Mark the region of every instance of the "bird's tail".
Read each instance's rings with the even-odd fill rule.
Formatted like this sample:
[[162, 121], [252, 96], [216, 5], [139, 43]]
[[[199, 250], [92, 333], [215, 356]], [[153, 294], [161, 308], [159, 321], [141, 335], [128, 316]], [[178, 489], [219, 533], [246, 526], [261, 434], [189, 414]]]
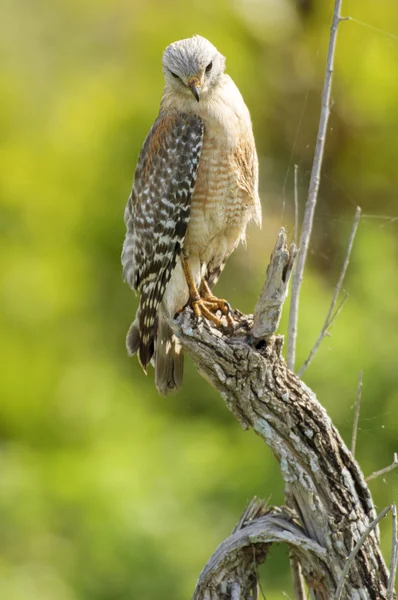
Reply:
[[141, 312], [141, 305], [136, 312], [136, 316], [128, 331], [126, 338], [126, 346], [129, 357], [137, 353], [139, 361], [145, 373], [150, 362], [154, 353], [155, 339], [155, 323], [152, 328], [152, 331], [148, 331], [148, 329], [143, 327]]
[[182, 385], [183, 371], [183, 362], [184, 360], [181, 345], [169, 326], [166, 320], [167, 315], [161, 306], [153, 329], [152, 335], [144, 337], [140, 323], [140, 308], [138, 308], [135, 319], [127, 333], [126, 342], [128, 353], [131, 357], [138, 352], [139, 361], [145, 372], [148, 364], [152, 362], [155, 368], [155, 383], [159, 393], [165, 396], [177, 390]]
[[172, 331], [166, 320], [167, 316], [162, 306], [159, 311], [155, 350], [155, 384], [160, 394], [167, 395], [175, 391], [181, 386], [183, 377], [183, 368], [184, 360], [182, 348], [180, 343]]

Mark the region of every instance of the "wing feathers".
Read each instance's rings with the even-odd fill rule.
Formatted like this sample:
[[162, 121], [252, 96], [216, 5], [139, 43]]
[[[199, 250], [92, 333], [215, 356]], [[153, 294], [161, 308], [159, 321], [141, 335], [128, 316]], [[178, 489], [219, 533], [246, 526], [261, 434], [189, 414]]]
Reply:
[[125, 213], [127, 231], [122, 254], [123, 274], [130, 287], [141, 292], [140, 313], [139, 323], [141, 339], [139, 353], [140, 361], [144, 369], [153, 355], [156, 315], [182, 246], [189, 220], [192, 193], [194, 188], [203, 140], [204, 124], [198, 116], [174, 112], [169, 112], [160, 115], [154, 124], [145, 141], [138, 160], [132, 192], [129, 198]]

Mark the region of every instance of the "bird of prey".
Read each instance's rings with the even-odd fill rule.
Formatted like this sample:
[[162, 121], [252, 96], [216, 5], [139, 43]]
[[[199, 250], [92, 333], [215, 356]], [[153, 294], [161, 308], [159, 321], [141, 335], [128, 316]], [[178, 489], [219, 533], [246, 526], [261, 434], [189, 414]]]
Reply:
[[258, 162], [249, 112], [236, 85], [225, 72], [225, 58], [206, 38], [197, 35], [170, 44], [164, 52], [162, 63], [165, 82], [159, 113], [143, 144], [135, 171], [133, 186], [125, 211], [126, 234], [122, 254], [123, 276], [129, 286], [141, 296], [135, 319], [128, 332], [126, 343], [130, 356], [136, 353], [145, 372], [150, 361], [154, 365], [156, 388], [164, 396], [181, 386], [183, 370], [183, 357], [181, 347], [167, 321], [189, 302], [196, 314], [220, 324], [217, 311], [229, 316], [229, 303], [215, 297], [211, 291], [231, 253], [244, 238], [247, 224], [251, 219], [261, 226], [261, 209], [258, 191]]

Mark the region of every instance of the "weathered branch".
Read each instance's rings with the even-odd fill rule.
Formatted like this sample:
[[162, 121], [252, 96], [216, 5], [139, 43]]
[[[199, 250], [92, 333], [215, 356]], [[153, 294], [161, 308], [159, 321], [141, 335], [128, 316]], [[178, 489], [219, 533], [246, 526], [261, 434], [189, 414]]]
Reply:
[[194, 592], [193, 600], [214, 600], [224, 598], [234, 598], [233, 593], [237, 599], [253, 598], [257, 587], [257, 565], [263, 562], [272, 543], [283, 542], [294, 548], [300, 558], [300, 562], [308, 577], [323, 577], [326, 563], [326, 550], [309, 538], [295, 520], [295, 515], [286, 509], [275, 508], [264, 511], [262, 503], [256, 500], [248, 507], [257, 509], [254, 517], [248, 519], [243, 516], [234, 531], [217, 549], [201, 573]]
[[266, 280], [262, 290], [258, 301], [254, 310], [252, 334], [258, 340], [264, 339], [266, 340], [276, 332], [280, 320], [283, 304], [287, 295], [289, 279], [293, 268], [297, 252], [295, 245], [293, 243], [287, 250], [286, 234], [284, 228], [281, 227], [266, 274]]
[[[333, 599], [342, 576], [347, 559], [376, 516], [370, 493], [360, 469], [313, 392], [287, 367], [281, 354], [283, 339], [279, 336], [270, 337], [272, 328], [263, 327], [267, 340], [253, 336], [253, 318], [234, 311], [235, 329], [220, 330], [206, 321], [198, 321], [187, 307], [171, 326], [202, 375], [219, 391], [227, 406], [245, 430], [252, 428], [268, 445], [279, 462], [289, 498], [289, 506], [295, 512], [270, 513], [267, 532], [259, 534], [243, 530], [236, 538], [232, 536], [226, 546], [222, 546], [202, 573], [194, 598], [225, 600], [231, 598], [231, 591], [225, 587], [225, 582], [238, 581], [240, 598], [249, 598], [249, 580], [244, 577], [248, 568], [247, 555], [240, 549], [256, 543], [268, 544], [274, 541], [288, 541], [301, 566], [309, 589], [316, 600]], [[381, 555], [377, 527], [363, 539], [345, 580], [343, 599], [387, 599], [388, 572]], [[267, 290], [281, 289], [286, 283], [286, 271], [281, 266], [281, 256], [287, 267], [293, 260], [281, 231], [268, 271]], [[276, 305], [259, 302], [264, 309], [256, 312], [261, 323], [276, 322], [272, 315], [278, 313]], [[236, 551], [240, 555], [231, 562], [224, 562], [223, 556]], [[294, 529], [294, 541], [285, 539], [290, 526]], [[274, 520], [283, 514], [283, 523]], [[241, 560], [247, 565], [240, 571]], [[285, 242], [281, 248], [281, 234]]]

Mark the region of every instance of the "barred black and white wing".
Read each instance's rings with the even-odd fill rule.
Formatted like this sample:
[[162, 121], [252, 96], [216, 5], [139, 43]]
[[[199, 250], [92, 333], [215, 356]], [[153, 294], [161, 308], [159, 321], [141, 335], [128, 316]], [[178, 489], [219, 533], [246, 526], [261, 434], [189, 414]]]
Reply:
[[130, 333], [130, 353], [138, 351], [139, 359], [145, 370], [154, 352], [154, 340], [156, 332], [158, 309], [182, 248], [189, 220], [192, 193], [194, 188], [203, 140], [204, 126], [203, 121], [197, 115], [174, 112], [161, 113], [148, 134], [141, 151], [135, 173], [133, 188], [125, 210], [125, 221], [127, 229], [122, 255], [122, 261], [124, 278], [132, 289], [141, 292], [140, 306], [137, 316], [136, 330]]

